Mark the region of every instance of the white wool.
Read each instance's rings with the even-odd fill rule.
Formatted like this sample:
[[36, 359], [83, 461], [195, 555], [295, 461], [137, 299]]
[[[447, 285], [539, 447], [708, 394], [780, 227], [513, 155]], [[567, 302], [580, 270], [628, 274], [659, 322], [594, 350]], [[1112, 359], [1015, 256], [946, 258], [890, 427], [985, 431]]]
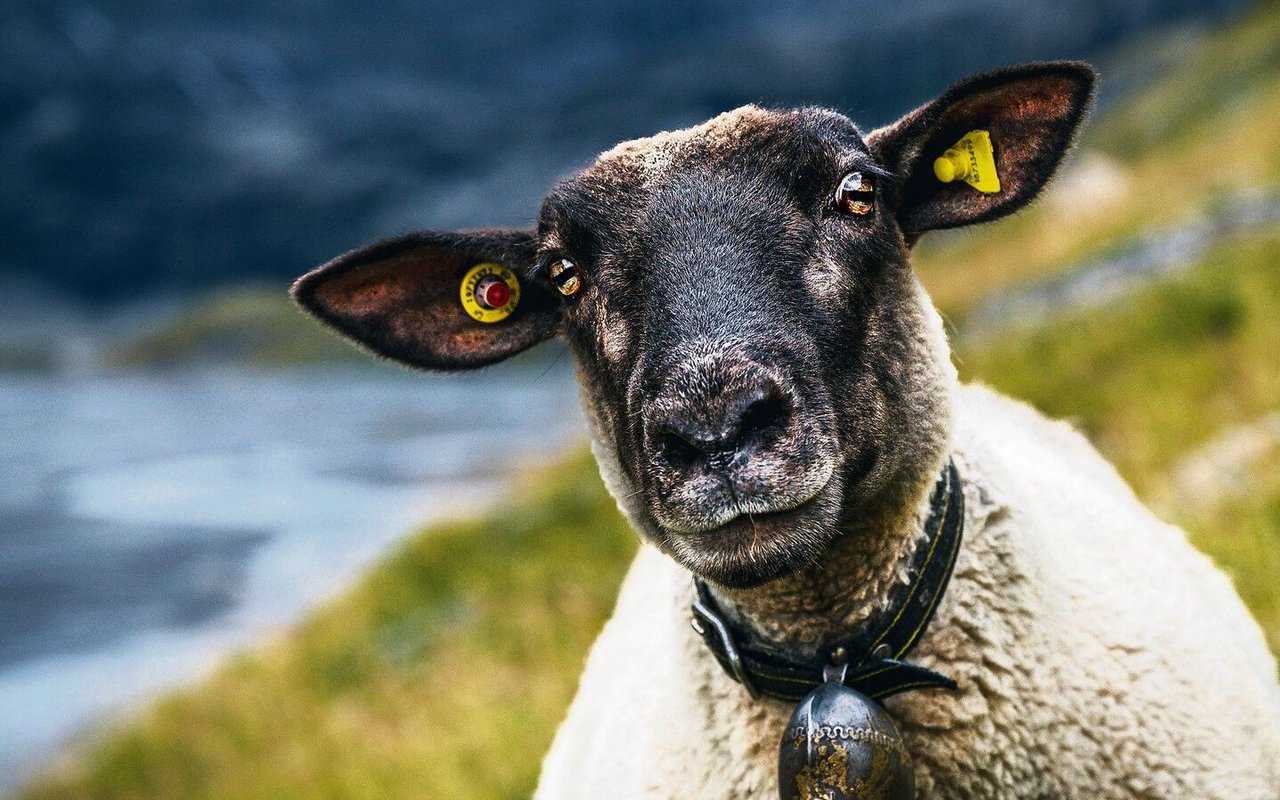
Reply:
[[[965, 539], [953, 578], [930, 628], [909, 658], [957, 679], [959, 691], [914, 691], [885, 701], [901, 728], [915, 765], [919, 797], [931, 800], [1106, 799], [1269, 800], [1280, 798], [1280, 694], [1274, 658], [1228, 580], [1174, 528], [1147, 512], [1109, 464], [1074, 430], [980, 386], [955, 391], [953, 451], [968, 502]], [[777, 746], [791, 704], [753, 699], [724, 673], [690, 627], [691, 576], [674, 562], [645, 545], [625, 580], [615, 612], [593, 648], [576, 698], [544, 764], [538, 800], [657, 798], [775, 798]]]

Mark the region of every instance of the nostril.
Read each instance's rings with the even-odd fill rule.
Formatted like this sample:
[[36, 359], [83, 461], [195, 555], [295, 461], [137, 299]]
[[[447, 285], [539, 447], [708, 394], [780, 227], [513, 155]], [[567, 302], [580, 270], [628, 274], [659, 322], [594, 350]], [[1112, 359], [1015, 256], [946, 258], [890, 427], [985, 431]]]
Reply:
[[763, 439], [772, 434], [779, 432], [784, 428], [789, 411], [788, 406], [781, 398], [771, 395], [753, 400], [742, 412], [739, 425], [738, 440], [744, 444]]
[[744, 467], [749, 460], [783, 439], [794, 409], [791, 395], [775, 383], [757, 384], [746, 391], [732, 389], [704, 400], [700, 405], [682, 404], [674, 408], [653, 410], [645, 428], [646, 447], [656, 462], [679, 471], [723, 472]]
[[685, 434], [674, 428], [664, 426], [659, 432], [659, 442], [663, 457], [668, 463], [678, 466], [691, 466], [703, 458], [705, 454], [702, 448]]

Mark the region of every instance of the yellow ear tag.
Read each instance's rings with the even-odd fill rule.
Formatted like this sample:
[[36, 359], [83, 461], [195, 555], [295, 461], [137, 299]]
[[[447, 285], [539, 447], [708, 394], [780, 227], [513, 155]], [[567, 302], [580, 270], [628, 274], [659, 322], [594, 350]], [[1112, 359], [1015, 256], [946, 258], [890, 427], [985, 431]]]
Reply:
[[516, 308], [520, 299], [520, 286], [516, 275], [503, 265], [491, 262], [486, 262], [475, 265], [467, 271], [460, 285], [460, 300], [468, 315], [482, 323], [496, 323], [510, 316]]
[[982, 193], [995, 193], [1000, 191], [1001, 187], [995, 163], [993, 150], [988, 130], [974, 130], [964, 136], [933, 163], [934, 174], [942, 183], [949, 183], [961, 179]]

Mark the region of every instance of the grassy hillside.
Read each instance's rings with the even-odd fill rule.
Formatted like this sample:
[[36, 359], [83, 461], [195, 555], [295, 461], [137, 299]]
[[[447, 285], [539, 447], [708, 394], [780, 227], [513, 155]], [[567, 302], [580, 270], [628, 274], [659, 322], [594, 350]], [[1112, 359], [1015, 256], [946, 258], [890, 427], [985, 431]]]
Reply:
[[[580, 456], [545, 475], [532, 476], [513, 493], [511, 504], [482, 519], [420, 531], [351, 590], [276, 642], [239, 657], [204, 683], [175, 694], [24, 791], [24, 798], [527, 797], [540, 759], [574, 686], [587, 647], [606, 614], [635, 543], [606, 496], [587, 457]], [[1214, 248], [1189, 271], [1105, 306], [1060, 317], [1040, 327], [980, 341], [958, 340], [961, 371], [1077, 423], [1145, 497], [1188, 528], [1193, 540], [1230, 573], [1278, 651], [1280, 634], [1280, 447], [1240, 466], [1236, 491], [1201, 495], [1173, 490], [1173, 475], [1222, 433], [1280, 409], [1280, 229]], [[1061, 270], [1142, 231], [1203, 210], [1224, 192], [1243, 186], [1276, 186], [1280, 176], [1280, 7], [1273, 4], [1189, 55], [1186, 68], [1117, 110], [1094, 129], [1086, 143], [1112, 177], [1072, 184], [1039, 209], [979, 232], [951, 237], [921, 251], [924, 280], [954, 320], [991, 292]], [[1105, 202], [1073, 202], [1073, 184], [1105, 196]]]

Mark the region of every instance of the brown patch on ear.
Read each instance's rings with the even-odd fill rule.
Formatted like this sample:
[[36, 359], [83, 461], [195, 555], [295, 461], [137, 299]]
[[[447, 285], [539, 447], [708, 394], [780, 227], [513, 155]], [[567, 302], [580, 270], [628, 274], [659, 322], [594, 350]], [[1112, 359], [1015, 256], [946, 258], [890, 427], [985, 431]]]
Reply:
[[375, 314], [394, 304], [407, 304], [411, 301], [430, 303], [437, 293], [430, 291], [437, 282], [414, 279], [426, 276], [414, 276], [415, 267], [424, 272], [414, 255], [406, 255], [389, 261], [361, 266], [318, 285], [312, 297], [314, 303], [332, 312], [342, 308], [346, 314], [359, 315]]
[[[532, 234], [515, 230], [466, 233], [420, 233], [386, 241], [346, 254], [299, 278], [291, 291], [296, 301], [318, 318], [375, 353], [413, 366], [441, 370], [469, 369], [500, 361], [552, 336], [558, 322], [558, 303], [549, 291], [530, 280], [535, 244]], [[519, 303], [510, 317], [495, 323], [478, 322], [465, 312], [459, 298], [459, 288], [467, 269], [485, 260], [503, 264], [517, 274], [523, 292]]]
[[[1010, 213], [1028, 204], [1046, 183], [1071, 145], [1091, 102], [1097, 75], [1091, 66], [1080, 62], [1050, 62], [1007, 69], [973, 77], [953, 86], [939, 98], [907, 114], [897, 122], [868, 134], [867, 141], [874, 156], [903, 179], [895, 199], [899, 223], [909, 239], [922, 232], [988, 221]], [[989, 130], [1002, 190], [984, 195], [963, 182], [943, 183], [933, 174], [933, 161], [971, 130]]]

